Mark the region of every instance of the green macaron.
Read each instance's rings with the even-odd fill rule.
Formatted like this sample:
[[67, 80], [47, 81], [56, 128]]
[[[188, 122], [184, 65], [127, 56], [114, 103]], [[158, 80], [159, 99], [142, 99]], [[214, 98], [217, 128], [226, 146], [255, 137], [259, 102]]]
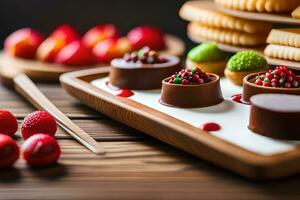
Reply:
[[216, 43], [212, 42], [208, 43], [204, 43], [197, 46], [190, 50], [187, 56], [188, 58], [194, 62], [198, 63], [201, 62], [218, 61], [222, 60], [226, 58], [225, 54], [217, 47]]
[[229, 60], [226, 67], [230, 70], [233, 71], [246, 71], [262, 69], [266, 68], [267, 64], [267, 62], [265, 58], [261, 55], [251, 50], [245, 50], [247, 51], [242, 51], [237, 53], [229, 59]]

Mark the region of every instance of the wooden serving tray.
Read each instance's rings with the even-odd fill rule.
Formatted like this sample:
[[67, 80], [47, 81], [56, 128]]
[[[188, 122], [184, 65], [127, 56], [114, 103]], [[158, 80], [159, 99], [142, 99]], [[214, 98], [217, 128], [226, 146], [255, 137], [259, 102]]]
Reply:
[[[251, 132], [247, 127], [245, 120], [248, 116], [250, 106], [233, 102], [228, 99], [228, 95], [233, 92], [240, 92], [242, 88], [233, 85], [224, 79], [221, 80], [223, 95], [226, 100], [222, 103], [213, 107], [194, 109], [183, 109], [168, 107], [162, 105], [158, 103], [160, 90], [148, 91], [132, 91], [136, 94], [128, 98], [116, 96], [113, 90], [104, 83], [107, 79], [109, 68], [97, 68], [92, 69], [68, 73], [61, 76], [60, 79], [62, 85], [66, 91], [89, 106], [107, 115], [112, 118], [138, 130], [148, 134], [160, 140], [231, 171], [252, 179], [274, 179], [294, 174], [300, 171], [300, 149], [297, 145], [297, 142], [291, 143], [291, 142], [275, 140], [261, 136]], [[208, 120], [219, 120], [222, 126], [222, 130], [215, 132], [208, 132], [204, 131], [199, 128], [198, 119], [203, 121]], [[244, 132], [239, 131], [239, 127], [243, 127]], [[234, 116], [227, 114], [235, 112]], [[238, 126], [237, 130], [233, 129]], [[233, 111], [237, 108], [237, 112]]]

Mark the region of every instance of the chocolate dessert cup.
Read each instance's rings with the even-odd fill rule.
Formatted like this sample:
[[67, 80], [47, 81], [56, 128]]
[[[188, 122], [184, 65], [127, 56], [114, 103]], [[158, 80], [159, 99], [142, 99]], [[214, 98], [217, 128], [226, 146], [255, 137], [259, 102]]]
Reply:
[[220, 79], [218, 75], [214, 74], [209, 74], [211, 78], [211, 81], [206, 83], [201, 84], [189, 85], [178, 84], [168, 83], [170, 76], [162, 81], [162, 89], [160, 103], [167, 106], [186, 108], [190, 108], [205, 107], [212, 106], [221, 103], [223, 100], [220, 84]]
[[298, 125], [300, 117], [300, 96], [296, 95], [278, 94], [261, 94], [253, 96], [250, 100], [251, 104], [249, 125], [249, 129], [258, 134], [273, 138], [279, 139], [294, 140], [299, 140], [300, 138], [299, 125]]
[[300, 95], [300, 88], [289, 88], [273, 87], [269, 87], [257, 85], [254, 82], [256, 76], [259, 75], [263, 74], [266, 72], [261, 72], [259, 73], [254, 73], [250, 74], [243, 79], [243, 96], [242, 94], [243, 101], [248, 102], [249, 102], [251, 97], [258, 94], [266, 93], [270, 93], [289, 94]]
[[163, 63], [150, 64], [140, 63], [129, 63], [125, 61], [125, 60], [121, 58], [112, 60], [111, 64], [112, 68], [109, 75], [110, 83], [113, 85], [123, 89], [142, 90], [159, 89], [161, 86], [162, 80], [166, 77], [170, 76], [179, 69], [179, 65], [180, 61], [177, 57], [169, 55], [164, 55], [163, 57], [167, 61]]

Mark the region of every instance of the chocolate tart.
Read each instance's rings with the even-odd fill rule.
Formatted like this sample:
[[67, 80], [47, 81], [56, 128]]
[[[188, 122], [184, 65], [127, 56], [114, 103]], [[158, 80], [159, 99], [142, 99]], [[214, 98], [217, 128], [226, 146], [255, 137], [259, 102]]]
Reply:
[[266, 72], [261, 72], [259, 73], [253, 73], [246, 76], [243, 80], [243, 96], [242, 94], [243, 101], [248, 102], [249, 102], [251, 97], [258, 94], [267, 93], [272, 93], [287, 94], [300, 95], [300, 88], [289, 88], [273, 87], [269, 87], [257, 85], [254, 82], [255, 77], [258, 75], [264, 74]]
[[269, 137], [279, 139], [296, 140], [300, 139], [299, 125], [300, 113], [300, 96], [296, 95], [278, 94], [260, 94], [253, 96], [250, 100], [251, 104], [249, 125], [249, 129], [256, 133]]
[[161, 83], [164, 78], [170, 76], [179, 69], [179, 65], [180, 61], [177, 57], [169, 55], [162, 56], [167, 60], [163, 63], [152, 64], [148, 64], [127, 62], [122, 58], [112, 60], [111, 64], [112, 68], [109, 75], [109, 79], [111, 84], [120, 88], [126, 89], [137, 90], [143, 90], [158, 89], [161, 87]]
[[168, 82], [171, 77], [166, 78], [162, 82], [162, 90], [161, 94], [160, 103], [167, 106], [186, 108], [190, 108], [205, 107], [212, 106], [221, 103], [223, 100], [220, 84], [220, 79], [218, 75], [214, 74], [209, 74], [211, 78], [211, 81], [203, 84], [187, 85], [168, 83]]

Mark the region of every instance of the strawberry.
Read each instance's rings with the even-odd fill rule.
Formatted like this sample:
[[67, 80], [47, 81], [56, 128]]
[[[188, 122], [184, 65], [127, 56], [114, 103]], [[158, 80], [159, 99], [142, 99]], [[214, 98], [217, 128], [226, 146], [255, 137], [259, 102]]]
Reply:
[[16, 132], [18, 128], [18, 126], [16, 118], [12, 113], [6, 110], [0, 109], [0, 133], [5, 134], [9, 136], [13, 136]]
[[94, 57], [88, 48], [83, 45], [79, 40], [77, 40], [72, 42], [60, 50], [61, 51], [57, 54], [55, 62], [59, 63], [60, 64], [75, 66], [81, 66], [85, 65], [86, 66], [95, 64], [95, 59]]
[[19, 148], [16, 142], [10, 137], [4, 134], [0, 134], [0, 167], [9, 167], [13, 165], [19, 157]]
[[59, 159], [61, 152], [60, 147], [56, 140], [52, 137], [46, 134], [37, 134], [32, 136], [26, 140], [22, 147], [23, 153], [23, 157], [29, 165], [36, 166], [45, 166], [53, 164]]
[[162, 32], [157, 28], [150, 26], [142, 26], [132, 29], [127, 35], [127, 37], [132, 46], [134, 50], [137, 50], [142, 48], [147, 45], [150, 49], [155, 50], [164, 50], [166, 47], [165, 39], [164, 37], [164, 33]]
[[57, 124], [53, 117], [48, 113], [44, 111], [36, 111], [26, 116], [22, 124], [22, 128], [21, 133], [23, 137], [25, 140], [31, 136], [35, 134], [42, 133], [47, 134], [53, 137], [57, 130]]

